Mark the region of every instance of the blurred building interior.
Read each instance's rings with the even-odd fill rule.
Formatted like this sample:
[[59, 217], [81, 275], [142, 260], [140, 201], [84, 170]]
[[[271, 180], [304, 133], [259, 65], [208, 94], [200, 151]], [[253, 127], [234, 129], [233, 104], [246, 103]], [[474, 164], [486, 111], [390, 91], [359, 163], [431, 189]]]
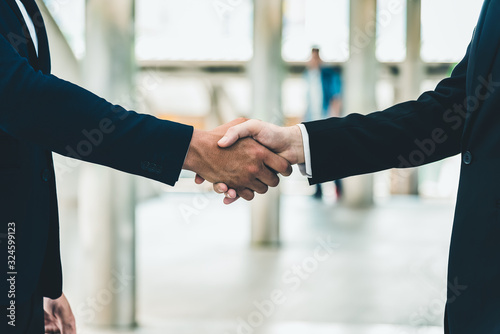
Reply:
[[[445, 298], [447, 254], [460, 165], [456, 157], [413, 170], [394, 170], [345, 179], [345, 197], [337, 202], [332, 184], [326, 184], [323, 200], [312, 199], [313, 189], [297, 169], [290, 178], [283, 178], [280, 186], [250, 203], [241, 201], [231, 206], [223, 206], [221, 196], [211, 193], [211, 185], [194, 185], [192, 173], [184, 172], [175, 188], [100, 167], [57, 156], [55, 161], [60, 205], [62, 250], [66, 294], [72, 303], [81, 333], [243, 333], [248, 334], [315, 333], [368, 334], [441, 333]], [[464, 55], [479, 14], [482, 0], [45, 0], [37, 0], [48, 28], [54, 74], [85, 87], [117, 104], [162, 118], [210, 129], [241, 116], [287, 125], [301, 123], [306, 107], [306, 90], [303, 74], [312, 46], [319, 46], [326, 65], [339, 70], [344, 80], [344, 114], [356, 112], [364, 114], [417, 98], [421, 92], [432, 90]]]

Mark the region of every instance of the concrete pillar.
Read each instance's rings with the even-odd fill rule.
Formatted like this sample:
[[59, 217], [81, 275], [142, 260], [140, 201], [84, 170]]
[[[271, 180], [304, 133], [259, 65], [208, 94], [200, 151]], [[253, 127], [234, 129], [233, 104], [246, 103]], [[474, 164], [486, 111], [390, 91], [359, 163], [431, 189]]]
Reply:
[[[92, 314], [86, 314], [85, 321], [97, 326], [130, 327], [135, 326], [135, 197], [133, 177], [108, 168], [94, 165], [85, 165], [81, 176], [79, 188], [80, 221], [82, 241], [84, 249], [84, 263], [81, 273], [84, 284], [83, 288], [87, 302], [91, 304]], [[85, 86], [91, 90], [115, 103], [131, 107], [133, 101], [134, 47], [134, 0], [86, 0], [87, 21], [86, 26], [86, 52], [84, 76]]]
[[[344, 76], [345, 86], [344, 98], [345, 100], [345, 110], [349, 113], [355, 113], [366, 114], [372, 112], [376, 109], [375, 88], [378, 71], [378, 63], [376, 59], [376, 0], [358, 0], [350, 2], [350, 57], [347, 63]], [[363, 175], [345, 179], [345, 192], [343, 200], [344, 204], [354, 207], [364, 207], [373, 204], [373, 175]]]
[[[282, 34], [282, 0], [254, 0], [254, 56], [249, 68], [253, 91], [253, 117], [280, 125], [285, 121], [282, 113], [281, 92], [284, 69], [284, 63], [281, 56]], [[254, 244], [274, 244], [279, 242], [279, 225], [280, 195], [279, 188], [270, 190], [266, 196], [258, 196], [252, 203], [252, 230], [251, 237]]]
[[407, 0], [407, 38], [406, 45], [407, 51], [406, 58], [402, 66], [401, 79], [401, 93], [403, 100], [415, 99], [421, 94], [421, 84], [424, 74], [424, 64], [421, 58], [421, 0]]
[[[399, 81], [400, 82], [398, 91], [397, 102], [407, 101], [416, 99], [421, 94], [421, 84], [424, 74], [424, 65], [421, 59], [421, 0], [407, 0], [407, 40], [406, 44], [407, 52], [406, 58], [401, 67], [401, 71]], [[408, 169], [406, 170], [395, 170], [391, 176], [391, 193], [396, 194], [418, 194], [418, 169]]]

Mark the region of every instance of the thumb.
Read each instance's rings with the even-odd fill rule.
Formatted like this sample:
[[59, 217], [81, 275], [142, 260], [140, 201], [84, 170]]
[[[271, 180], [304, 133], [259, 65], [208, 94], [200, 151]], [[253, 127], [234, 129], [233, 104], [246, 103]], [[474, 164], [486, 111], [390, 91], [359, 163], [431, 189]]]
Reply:
[[221, 148], [225, 148], [229, 147], [242, 138], [249, 137], [257, 135], [261, 128], [258, 121], [254, 120], [250, 120], [232, 127], [228, 129], [225, 135], [219, 140], [218, 144]]
[[63, 330], [62, 328], [61, 334], [76, 334], [76, 325], [74, 321], [74, 320], [71, 322], [67, 323], [63, 325]]

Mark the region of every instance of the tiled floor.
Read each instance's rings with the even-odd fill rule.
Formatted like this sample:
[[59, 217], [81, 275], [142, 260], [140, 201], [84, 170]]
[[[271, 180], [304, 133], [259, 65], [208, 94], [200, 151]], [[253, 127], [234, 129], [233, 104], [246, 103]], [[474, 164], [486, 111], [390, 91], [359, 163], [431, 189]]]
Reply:
[[[278, 247], [258, 248], [249, 246], [249, 203], [241, 202], [225, 208], [216, 195], [176, 193], [142, 203], [138, 210], [138, 319], [140, 327], [133, 333], [148, 334], [285, 334], [303, 333], [376, 334], [428, 334], [441, 333], [444, 303], [447, 256], [453, 213], [453, 203], [420, 200], [412, 197], [393, 198], [370, 209], [352, 210], [329, 203], [316, 201], [307, 196], [284, 195], [282, 202], [282, 244]], [[96, 329], [82, 329], [83, 333], [95, 334], [116, 332]]]
[[306, 323], [294, 322], [280, 324], [276, 323], [255, 331], [242, 331], [238, 332], [233, 326], [219, 323], [215, 324], [178, 322], [178, 324], [170, 324], [164, 323], [147, 327], [142, 327], [135, 330], [125, 330], [121, 331], [115, 330], [90, 328], [86, 328], [84, 334], [163, 334], [167, 333], [186, 334], [213, 334], [246, 333], [273, 334], [443, 334], [443, 328], [435, 326], [416, 327], [395, 325], [358, 325]]

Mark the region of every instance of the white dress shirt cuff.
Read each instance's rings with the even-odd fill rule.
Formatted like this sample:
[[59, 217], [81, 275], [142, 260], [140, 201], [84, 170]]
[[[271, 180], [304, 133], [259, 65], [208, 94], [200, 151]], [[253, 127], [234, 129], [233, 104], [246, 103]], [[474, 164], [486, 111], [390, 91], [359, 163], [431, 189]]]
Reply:
[[299, 164], [299, 168], [301, 172], [303, 175], [309, 177], [307, 178], [312, 178], [312, 170], [311, 157], [309, 141], [309, 136], [306, 128], [304, 124], [298, 124], [299, 129], [300, 128], [302, 136], [304, 153], [305, 161], [305, 163], [301, 164]]

